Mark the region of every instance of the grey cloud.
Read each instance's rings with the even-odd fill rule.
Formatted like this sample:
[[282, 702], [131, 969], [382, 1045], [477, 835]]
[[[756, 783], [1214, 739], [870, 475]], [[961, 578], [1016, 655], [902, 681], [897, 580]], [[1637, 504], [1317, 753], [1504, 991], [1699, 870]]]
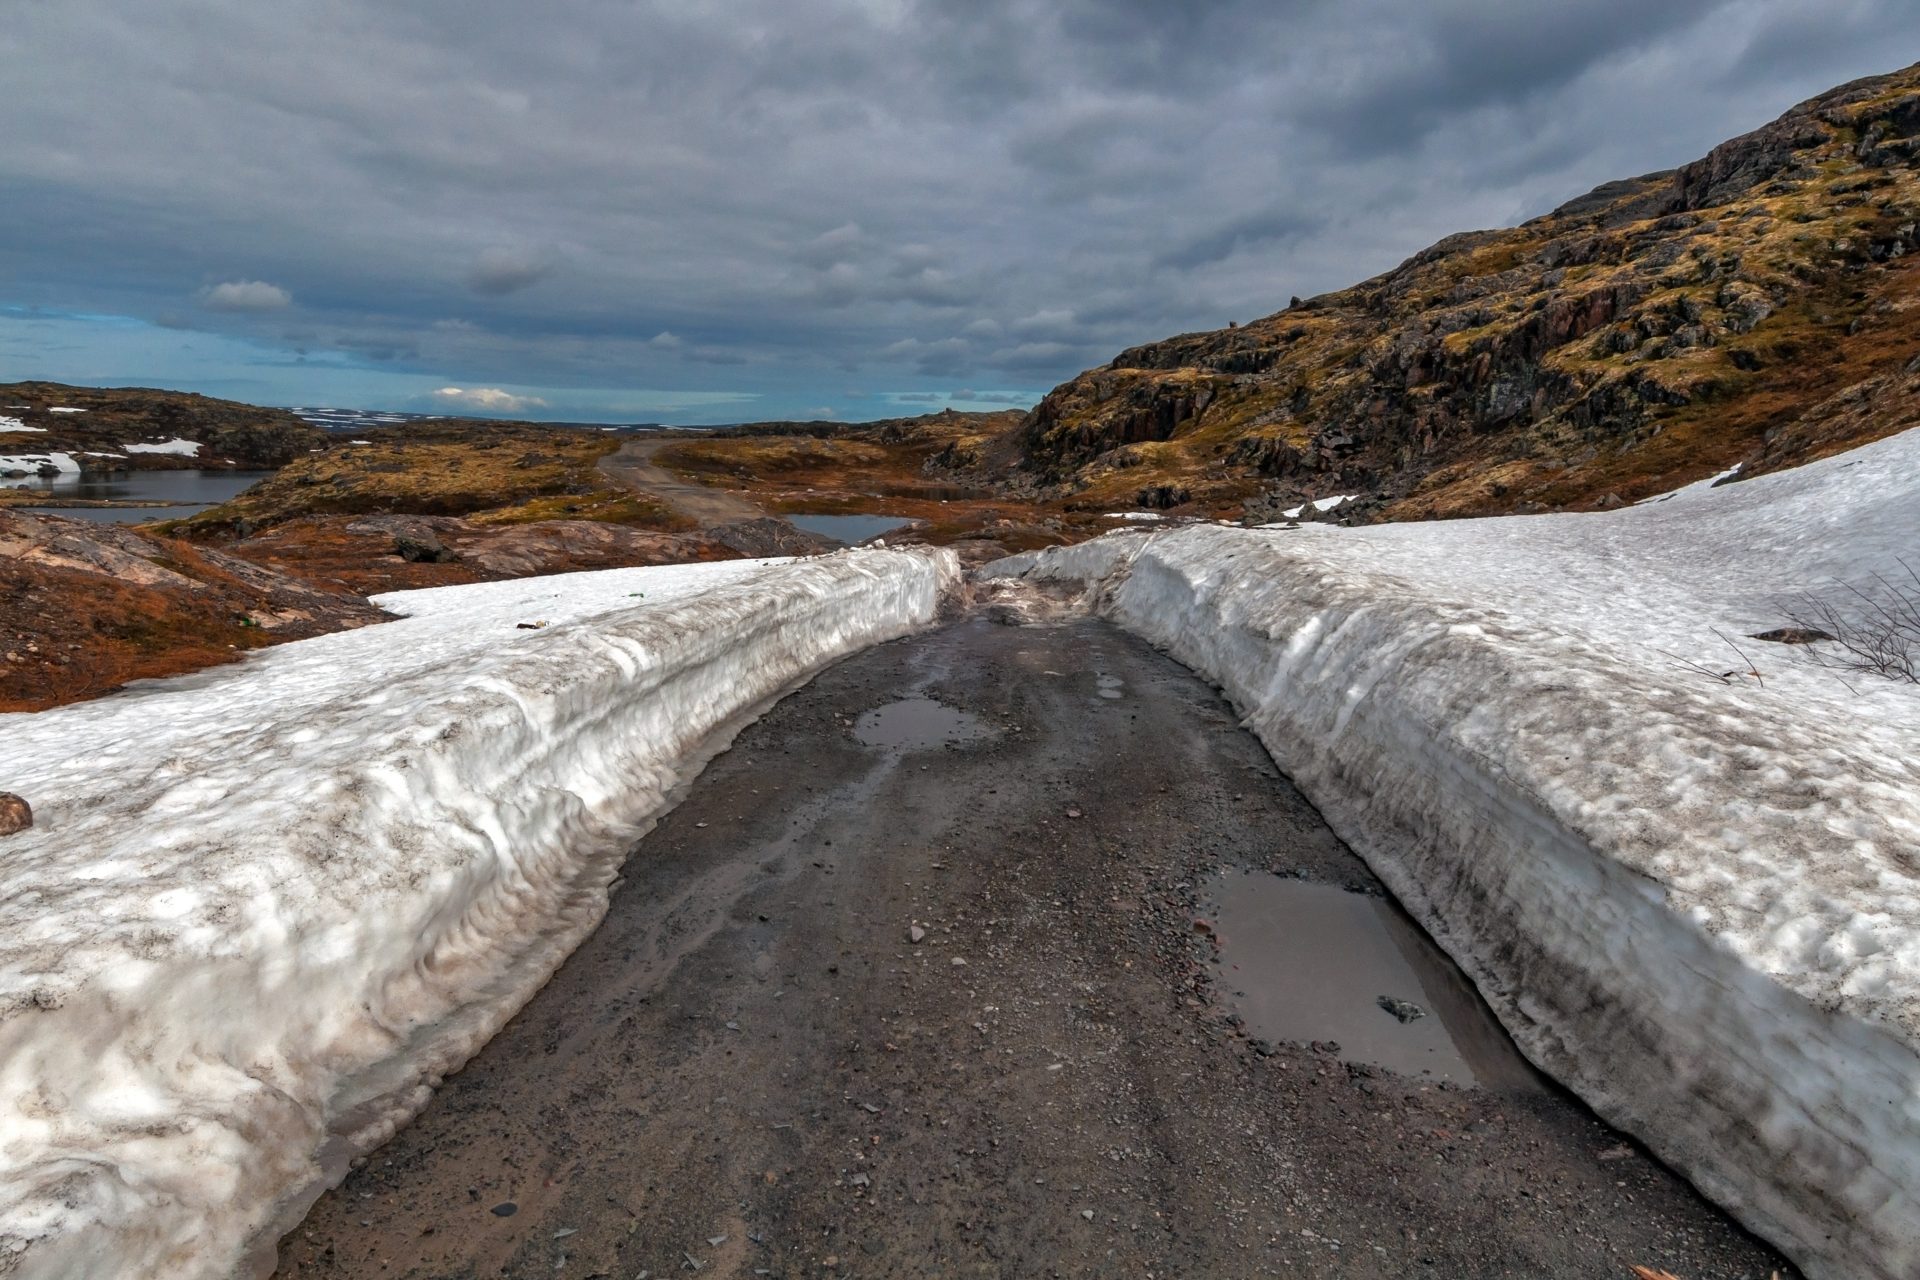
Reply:
[[[1088, 0], [742, 0], [723, 6], [652, 0], [572, 6], [565, 21], [531, 23], [511, 0], [320, 0], [290, 9], [236, 0], [152, 0], [98, 21], [106, 0], [13, 7], [0, 37], [11, 73], [0, 140], [0, 305], [140, 317], [244, 339], [269, 359], [301, 346], [319, 368], [373, 362], [449, 385], [619, 401], [621, 387], [736, 393], [775, 414], [834, 399], [851, 368], [917, 395], [945, 385], [1045, 387], [1134, 343], [1259, 315], [1385, 269], [1447, 232], [1518, 220], [1608, 179], [1675, 164], [1840, 80], [1893, 68], [1889, 35], [1911, 28], [1914, 0]], [[303, 336], [285, 336], [294, 298]]]
[[524, 249], [494, 246], [482, 250], [475, 259], [466, 276], [468, 285], [474, 292], [485, 295], [504, 295], [528, 288], [547, 277], [554, 268], [550, 259], [541, 253]]
[[1040, 397], [1036, 395], [1012, 392], [984, 392], [969, 390], [955, 390], [946, 397], [955, 403], [1002, 405], [1025, 407], [1032, 405]]

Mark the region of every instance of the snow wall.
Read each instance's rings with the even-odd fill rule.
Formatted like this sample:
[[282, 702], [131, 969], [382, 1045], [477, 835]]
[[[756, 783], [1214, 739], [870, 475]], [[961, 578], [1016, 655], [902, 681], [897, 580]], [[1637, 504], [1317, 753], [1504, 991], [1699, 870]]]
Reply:
[[1746, 665], [1723, 639], [1780, 626], [1799, 591], [1835, 596], [1834, 579], [1863, 584], [1920, 552], [1920, 431], [1797, 471], [1710, 489], [1705, 484], [1624, 512], [1341, 529], [1323, 526], [1258, 531], [1209, 526], [1126, 534], [988, 565], [986, 574], [1088, 582], [1096, 610], [1222, 686], [1275, 759], [1473, 979], [1527, 1055], [1821, 1280], [1913, 1280], [1920, 1258], [1920, 688], [1817, 668], [1801, 650], [1739, 638], [1766, 683], [1688, 670], [1678, 656], [1721, 671]]
[[0, 716], [0, 786], [31, 797], [38, 824], [0, 849], [0, 1272], [16, 1280], [175, 1280], [233, 1275], [333, 1174], [424, 1106], [432, 1086], [481, 1047], [601, 920], [623, 855], [740, 718], [840, 656], [928, 625], [959, 571], [951, 554], [874, 550], [811, 559], [608, 571], [393, 594], [380, 600], [402, 620], [266, 650], [237, 665], [38, 715]]

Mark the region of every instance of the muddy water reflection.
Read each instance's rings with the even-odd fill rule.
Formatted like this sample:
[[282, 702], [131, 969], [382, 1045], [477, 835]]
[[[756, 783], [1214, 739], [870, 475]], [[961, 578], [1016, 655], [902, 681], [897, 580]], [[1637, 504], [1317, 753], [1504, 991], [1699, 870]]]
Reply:
[[1206, 888], [1216, 911], [1220, 984], [1255, 1039], [1338, 1045], [1338, 1057], [1407, 1075], [1496, 1088], [1536, 1087], [1539, 1080], [1456, 967], [1395, 903], [1323, 884], [1256, 873], [1230, 873], [1216, 877]]
[[975, 740], [992, 732], [978, 717], [923, 697], [898, 700], [866, 712], [855, 722], [854, 735], [866, 745], [904, 750], [928, 749]]

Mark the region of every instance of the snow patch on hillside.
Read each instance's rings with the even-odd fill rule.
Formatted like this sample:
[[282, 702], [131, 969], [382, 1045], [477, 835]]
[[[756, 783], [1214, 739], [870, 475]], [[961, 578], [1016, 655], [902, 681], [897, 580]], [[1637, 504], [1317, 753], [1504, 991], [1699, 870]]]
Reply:
[[50, 452], [34, 454], [12, 455], [0, 455], [0, 477], [9, 472], [24, 472], [30, 476], [39, 475], [48, 467], [58, 474], [79, 474], [81, 469], [71, 454], [63, 452]]
[[511, 1015], [601, 918], [619, 861], [698, 763], [715, 732], [839, 656], [927, 625], [959, 571], [950, 553], [859, 551], [812, 559], [611, 570], [381, 596], [401, 620], [261, 651], [242, 663], [39, 714], [0, 716], [0, 784], [31, 799], [37, 826], [7, 841], [0, 873], [0, 1265], [12, 1280], [129, 1277], [182, 1280], [231, 1275], [251, 1237], [275, 1225], [276, 1206], [319, 1180], [318, 1154], [331, 1135], [358, 1149], [384, 1138]]
[[0, 416], [0, 433], [21, 434], [19, 433], [45, 434], [48, 429], [41, 427], [29, 426], [21, 419], [9, 416]]
[[173, 439], [161, 442], [131, 443], [122, 447], [130, 453], [165, 454], [183, 456], [196, 456], [201, 448], [199, 441], [185, 439]]
[[[1223, 685], [1279, 763], [1470, 974], [1528, 1055], [1791, 1255], [1815, 1278], [1898, 1280], [1920, 1275], [1920, 688], [1869, 676], [1837, 677], [1799, 650], [1743, 638], [1785, 624], [1805, 596], [1893, 576], [1920, 550], [1920, 432], [1910, 432], [1816, 464], [1717, 488], [1705, 481], [1643, 506], [1607, 513], [1341, 528], [1136, 532], [1004, 561], [987, 572], [1088, 581], [1099, 610]], [[1732, 638], [1765, 679], [1705, 674], [1745, 667]]]

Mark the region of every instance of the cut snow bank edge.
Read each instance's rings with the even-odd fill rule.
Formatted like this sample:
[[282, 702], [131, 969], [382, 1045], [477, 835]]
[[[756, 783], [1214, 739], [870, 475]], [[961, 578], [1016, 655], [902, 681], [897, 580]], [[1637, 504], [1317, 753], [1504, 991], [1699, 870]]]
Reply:
[[431, 1087], [483, 1045], [601, 920], [619, 865], [720, 730], [839, 657], [928, 625], [959, 574], [950, 552], [859, 551], [806, 560], [620, 570], [383, 596], [401, 621], [270, 649], [238, 666], [38, 715], [0, 717], [6, 783], [35, 797], [37, 827], [9, 842], [0, 882], [0, 1268], [15, 1280], [223, 1277], [323, 1179], [319, 1160], [377, 1144], [426, 1103]]
[[[1743, 604], [1711, 593], [1769, 581], [1783, 598], [1858, 554], [1862, 581], [1884, 549], [1910, 547], [1920, 507], [1920, 431], [1884, 444], [1851, 478], [1840, 460], [1627, 513], [1270, 533], [1210, 528], [1122, 535], [999, 561], [983, 574], [1085, 582], [1098, 611], [1222, 686], [1277, 762], [1469, 974], [1527, 1055], [1821, 1280], [1912, 1280], [1920, 1267], [1920, 705], [1895, 686], [1858, 693], [1765, 645], [1766, 688], [1724, 686], [1661, 658], [1654, 643], [1728, 666], [1711, 625], [1742, 625]], [[1595, 580], [1620, 588], [1558, 616], [1538, 599], [1599, 593]], [[1879, 484], [1879, 508], [1844, 487]]]

